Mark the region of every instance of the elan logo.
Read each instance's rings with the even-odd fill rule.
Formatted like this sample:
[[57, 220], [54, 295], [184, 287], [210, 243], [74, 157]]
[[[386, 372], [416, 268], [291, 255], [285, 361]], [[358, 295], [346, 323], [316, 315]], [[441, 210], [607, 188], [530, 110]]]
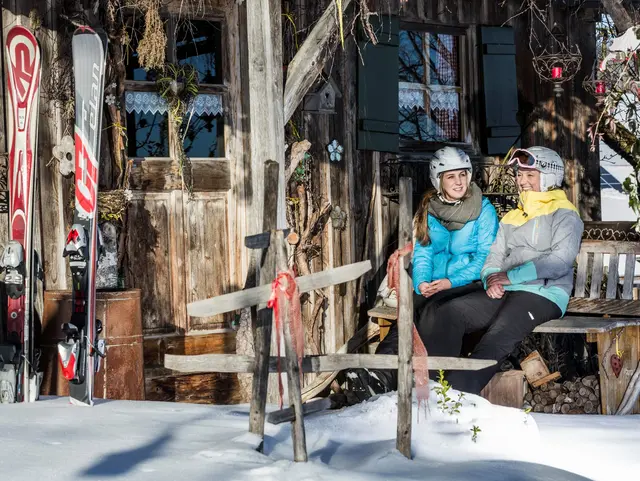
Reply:
[[[84, 132], [77, 128], [75, 133], [76, 157], [76, 200], [82, 214], [89, 218], [93, 218], [96, 207], [98, 174], [98, 165], [94, 149], [99, 148], [98, 143], [99, 113], [98, 104], [99, 98], [100, 76], [101, 72], [98, 64], [94, 63], [92, 67], [92, 80], [88, 105], [88, 110], [83, 98], [81, 110], [82, 127], [89, 127]], [[87, 137], [92, 140], [89, 144]]]

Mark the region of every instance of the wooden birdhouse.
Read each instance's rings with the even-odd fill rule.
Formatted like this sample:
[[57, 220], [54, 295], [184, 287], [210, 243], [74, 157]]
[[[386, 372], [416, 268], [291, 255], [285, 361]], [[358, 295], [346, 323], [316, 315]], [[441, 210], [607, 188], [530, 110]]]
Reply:
[[334, 114], [335, 112], [335, 106], [336, 98], [341, 98], [341, 94], [334, 80], [329, 76], [327, 81], [323, 79], [315, 91], [305, 96], [303, 110], [311, 113]]

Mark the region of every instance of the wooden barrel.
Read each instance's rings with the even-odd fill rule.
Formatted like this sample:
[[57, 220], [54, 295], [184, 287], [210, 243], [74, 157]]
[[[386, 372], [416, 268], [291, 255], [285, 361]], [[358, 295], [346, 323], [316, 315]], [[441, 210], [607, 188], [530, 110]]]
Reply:
[[[96, 318], [103, 322], [103, 331], [101, 335], [107, 341], [107, 355], [101, 362], [100, 372], [96, 375], [94, 394], [95, 398], [126, 400], [145, 400], [145, 395], [142, 324], [141, 319], [141, 289], [98, 291], [96, 302]], [[40, 394], [61, 396], [68, 395], [68, 381], [61, 375], [57, 354], [57, 342], [64, 338], [61, 328], [62, 324], [70, 320], [72, 308], [72, 291], [62, 290], [52, 290], [44, 292], [44, 310], [40, 340], [41, 351], [40, 368], [44, 374]]]

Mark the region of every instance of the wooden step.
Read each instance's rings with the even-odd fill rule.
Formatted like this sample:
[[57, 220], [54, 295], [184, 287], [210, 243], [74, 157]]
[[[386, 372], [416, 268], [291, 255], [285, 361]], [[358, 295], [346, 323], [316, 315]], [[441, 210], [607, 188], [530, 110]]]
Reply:
[[367, 311], [368, 316], [375, 319], [375, 318], [397, 321], [397, 309], [393, 307], [383, 305], [371, 309]]
[[620, 318], [600, 318], [571, 316], [567, 316], [561, 319], [551, 320], [536, 327], [533, 332], [540, 333], [600, 333], [609, 332], [614, 329], [632, 326], [640, 325], [640, 319]]

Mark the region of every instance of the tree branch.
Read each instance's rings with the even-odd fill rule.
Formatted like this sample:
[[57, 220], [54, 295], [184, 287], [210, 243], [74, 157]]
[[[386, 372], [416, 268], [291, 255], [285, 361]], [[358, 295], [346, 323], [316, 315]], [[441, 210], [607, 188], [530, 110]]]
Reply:
[[624, 32], [634, 25], [632, 14], [633, 14], [633, 9], [629, 0], [600, 0], [605, 10], [611, 17], [616, 27], [619, 32]]

